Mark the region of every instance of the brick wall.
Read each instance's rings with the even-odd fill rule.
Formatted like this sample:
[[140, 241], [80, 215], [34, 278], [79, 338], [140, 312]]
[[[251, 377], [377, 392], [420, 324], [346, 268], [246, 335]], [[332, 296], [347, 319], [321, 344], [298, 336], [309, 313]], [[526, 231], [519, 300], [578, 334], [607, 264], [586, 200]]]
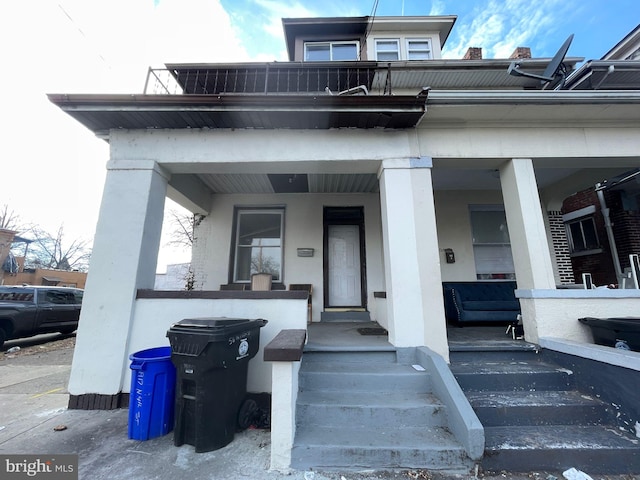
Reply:
[[528, 59], [532, 58], [531, 55], [531, 51], [529, 47], [517, 47], [514, 51], [509, 58], [510, 59]]
[[640, 254], [640, 212], [631, 210], [624, 210], [621, 193], [620, 191], [605, 191], [605, 200], [610, 210], [610, 216], [613, 227], [614, 238], [622, 270], [630, 266], [629, 257], [630, 254]]
[[582, 283], [582, 273], [591, 273], [594, 284], [598, 286], [617, 283], [613, 260], [610, 251], [610, 247], [604, 222], [604, 218], [601, 212], [600, 205], [595, 191], [593, 187], [579, 192], [564, 200], [562, 207], [562, 213], [565, 214], [591, 206], [595, 206], [595, 212], [593, 216], [600, 246], [601, 246], [601, 252], [587, 255], [575, 255], [571, 257], [574, 275], [577, 283]]
[[482, 58], [482, 48], [476, 47], [469, 47], [467, 51], [463, 57], [463, 59], [468, 60], [481, 60]]
[[575, 281], [566, 232], [562, 218], [562, 212], [558, 211], [550, 211], [547, 213], [550, 227], [551, 238], [554, 251], [560, 284], [573, 284]]

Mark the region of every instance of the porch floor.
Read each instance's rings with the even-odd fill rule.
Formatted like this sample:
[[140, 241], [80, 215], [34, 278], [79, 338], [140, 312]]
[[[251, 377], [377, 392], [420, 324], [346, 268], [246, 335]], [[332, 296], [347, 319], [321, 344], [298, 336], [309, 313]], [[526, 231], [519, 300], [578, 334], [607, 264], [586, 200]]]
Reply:
[[[314, 322], [308, 326], [308, 340], [304, 351], [334, 350], [338, 351], [345, 350], [357, 351], [361, 350], [372, 351], [390, 351], [396, 349], [389, 343], [387, 335], [363, 335], [358, 330], [364, 328], [381, 328], [376, 322], [351, 322]], [[489, 350], [521, 350], [535, 350], [536, 346], [522, 340], [514, 340], [511, 335], [506, 333], [506, 327], [501, 326], [448, 327], [447, 332], [450, 351]]]

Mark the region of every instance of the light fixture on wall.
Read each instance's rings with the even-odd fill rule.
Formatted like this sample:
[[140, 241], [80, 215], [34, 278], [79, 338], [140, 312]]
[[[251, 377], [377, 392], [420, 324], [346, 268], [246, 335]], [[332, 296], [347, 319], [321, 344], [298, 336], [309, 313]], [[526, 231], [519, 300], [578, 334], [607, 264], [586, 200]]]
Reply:
[[444, 248], [446, 263], [452, 264], [450, 263], [455, 263], [455, 255], [452, 249], [450, 248]]

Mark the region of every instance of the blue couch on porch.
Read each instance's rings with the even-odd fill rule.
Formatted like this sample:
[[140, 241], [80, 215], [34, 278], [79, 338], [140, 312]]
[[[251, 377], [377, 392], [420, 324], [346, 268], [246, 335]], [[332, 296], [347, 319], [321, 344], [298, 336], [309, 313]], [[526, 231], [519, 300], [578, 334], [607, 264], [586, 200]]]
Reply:
[[443, 289], [446, 320], [460, 326], [471, 324], [510, 324], [517, 321], [517, 316], [520, 312], [520, 305], [515, 296], [516, 281], [470, 281], [468, 282], [443, 282]]

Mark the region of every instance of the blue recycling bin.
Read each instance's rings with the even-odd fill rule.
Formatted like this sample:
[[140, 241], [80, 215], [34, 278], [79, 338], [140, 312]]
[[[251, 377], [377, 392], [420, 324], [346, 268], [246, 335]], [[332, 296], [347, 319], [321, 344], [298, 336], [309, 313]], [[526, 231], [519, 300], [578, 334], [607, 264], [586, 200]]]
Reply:
[[165, 435], [173, 429], [174, 421], [176, 370], [171, 360], [171, 347], [158, 347], [137, 352], [130, 355], [131, 382], [129, 408], [128, 431], [128, 438], [138, 440], [146, 440]]

